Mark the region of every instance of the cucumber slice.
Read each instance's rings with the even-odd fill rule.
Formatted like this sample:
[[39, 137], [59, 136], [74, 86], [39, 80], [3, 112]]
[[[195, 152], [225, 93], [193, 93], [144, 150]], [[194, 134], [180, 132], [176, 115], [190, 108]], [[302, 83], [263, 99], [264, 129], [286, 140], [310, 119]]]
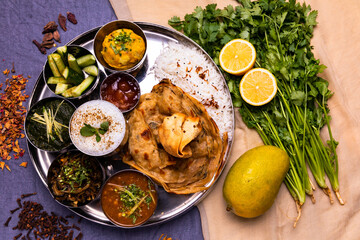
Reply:
[[62, 83], [58, 83], [56, 86], [55, 90], [55, 94], [61, 94], [71, 86], [70, 84]]
[[96, 61], [95, 57], [91, 54], [86, 54], [88, 55], [85, 55], [81, 57], [77, 58], [77, 62], [80, 67], [83, 68], [90, 65], [93, 65]]
[[66, 46], [62, 46], [57, 48], [57, 52], [61, 57], [65, 64], [67, 64], [67, 46], [65, 45]]
[[96, 76], [94, 77], [98, 76], [99, 70], [98, 72], [98, 68], [94, 65], [89, 65], [91, 66], [84, 67], [83, 70], [84, 71], [88, 74], [92, 76]]
[[62, 76], [66, 79], [68, 79], [69, 73], [69, 69], [70, 68], [66, 67], [65, 68], [62, 72]]
[[62, 93], [62, 96], [67, 97], [65, 98], [74, 97], [73, 92], [77, 86], [76, 86], [69, 88]]
[[49, 56], [48, 54], [48, 62], [51, 70], [53, 74], [53, 76], [57, 77], [61, 77], [61, 74], [56, 64], [55, 63], [54, 59], [53, 58], [51, 53]]
[[63, 84], [69, 83], [65, 78], [61, 77], [49, 77], [48, 81], [47, 79], [47, 84], [52, 84], [65, 83]]
[[68, 82], [69, 83], [76, 85], [80, 84], [84, 79], [85, 78], [70, 68], [66, 66], [63, 72], [62, 73], [63, 76]]
[[51, 54], [53, 59], [54, 59], [56, 65], [59, 71], [60, 72], [61, 72], [65, 69], [65, 65], [61, 57], [58, 53], [55, 53]]
[[83, 82], [77, 86], [76, 87], [72, 92], [73, 96], [73, 97], [77, 97], [81, 95], [91, 84], [95, 79], [95, 77], [93, 76], [87, 76], [89, 77], [85, 78]]
[[81, 75], [83, 75], [83, 73], [77, 62], [76, 58], [71, 54], [69, 53], [67, 58], [68, 64], [69, 67]]

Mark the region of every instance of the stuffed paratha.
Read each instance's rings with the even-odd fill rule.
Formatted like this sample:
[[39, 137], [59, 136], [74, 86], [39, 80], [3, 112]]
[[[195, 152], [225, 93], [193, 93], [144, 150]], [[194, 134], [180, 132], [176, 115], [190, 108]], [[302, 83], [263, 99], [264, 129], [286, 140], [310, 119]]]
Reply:
[[[127, 153], [123, 159], [124, 162], [148, 175], [164, 187], [167, 192], [172, 192], [178, 194], [189, 194], [208, 189], [214, 181], [214, 177], [218, 175], [224, 161], [224, 153], [227, 147], [227, 133], [225, 133], [222, 140], [219, 134], [219, 129], [202, 104], [174, 85], [167, 78], [153, 87], [152, 92], [141, 96], [139, 104], [129, 116], [129, 137]], [[198, 119], [199, 132], [188, 134], [195, 138], [186, 142], [185, 148], [192, 153], [183, 158], [176, 157], [166, 151], [169, 146], [165, 146], [162, 130], [171, 128], [171, 123], [163, 120], [177, 114], [194, 120]], [[177, 141], [179, 140], [168, 136], [167, 141]], [[188, 126], [181, 126], [187, 128]]]

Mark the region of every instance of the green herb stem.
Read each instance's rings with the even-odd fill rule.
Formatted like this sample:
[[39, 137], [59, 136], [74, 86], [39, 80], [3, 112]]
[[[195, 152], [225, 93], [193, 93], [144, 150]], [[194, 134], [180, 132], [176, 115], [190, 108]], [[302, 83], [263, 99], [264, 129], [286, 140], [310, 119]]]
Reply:
[[140, 206], [146, 198], [148, 195], [145, 195], [144, 197], [140, 199], [141, 200], [137, 202], [133, 208], [131, 208], [131, 210], [127, 212], [127, 217], [131, 216], [136, 210], [136, 209], [140, 207]]
[[[240, 78], [223, 72], [231, 94], [234, 107], [238, 107], [243, 120], [249, 128], [255, 128], [265, 144], [277, 146], [287, 152], [290, 158], [290, 169], [284, 181], [297, 206], [298, 214], [295, 225], [301, 214], [301, 207], [305, 201], [306, 193], [312, 196], [314, 186], [311, 181], [307, 169], [307, 164], [317, 183], [332, 200], [325, 179], [326, 175], [341, 204], [344, 203], [339, 193], [337, 144], [331, 131], [327, 103], [332, 94], [329, 90], [327, 81], [317, 76], [325, 69], [313, 55], [310, 41], [316, 24], [317, 11], [312, 11], [309, 5], [297, 3], [293, 0], [286, 1], [268, 0], [237, 0], [242, 5], [234, 7], [230, 5], [223, 9], [217, 9], [215, 4], [210, 4], [203, 9], [199, 7], [195, 8], [194, 12], [186, 15], [184, 21], [175, 16], [169, 20], [169, 24], [195, 41], [212, 57], [215, 63], [219, 65], [219, 54], [223, 46], [232, 39], [239, 38], [248, 40], [255, 46], [257, 55], [255, 66], [265, 68], [272, 72], [277, 79], [278, 93], [271, 102], [261, 107], [250, 106], [242, 100], [238, 89]], [[326, 125], [329, 132], [329, 139], [326, 146], [319, 135], [321, 128]]]

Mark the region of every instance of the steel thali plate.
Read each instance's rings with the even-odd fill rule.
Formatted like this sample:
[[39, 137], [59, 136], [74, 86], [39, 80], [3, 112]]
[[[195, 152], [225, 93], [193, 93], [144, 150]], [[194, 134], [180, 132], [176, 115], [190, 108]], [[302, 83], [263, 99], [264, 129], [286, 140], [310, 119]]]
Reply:
[[[148, 43], [148, 52], [144, 65], [141, 70], [137, 73], [136, 78], [140, 84], [141, 94], [147, 93], [151, 91], [152, 87], [158, 83], [156, 79], [152, 68], [156, 59], [160, 54], [162, 50], [170, 42], [179, 42], [197, 48], [202, 51], [221, 75], [220, 71], [210, 57], [200, 46], [190, 39], [182, 34], [169, 28], [150, 23], [140, 22], [135, 22], [144, 30]], [[171, 219], [185, 212], [198, 203], [211, 191], [213, 185], [210, 189], [193, 194], [183, 195], [178, 195], [165, 192], [162, 187], [158, 187], [159, 200], [157, 208], [154, 214], [143, 226], [147, 226], [157, 224]], [[34, 166], [40, 178], [47, 188], [46, 179], [47, 173], [51, 163], [58, 154], [45, 152], [37, 149], [27, 142], [28, 150]], [[70, 208], [71, 211], [91, 221], [110, 226], [116, 226], [107, 219], [102, 210], [99, 199], [90, 204], [79, 208]], [[39, 100], [55, 95], [46, 87], [42, 74], [40, 74], [35, 85], [34, 90], [30, 98], [28, 109]], [[96, 34], [100, 27], [97, 27], [82, 34], [70, 41], [67, 45], [73, 44], [83, 46], [93, 53], [93, 41]], [[130, 167], [124, 164], [120, 159], [100, 159], [106, 171], [107, 178], [119, 170], [129, 168]], [[71, 100], [77, 106], [81, 105], [83, 102], [99, 98], [99, 85], [90, 96], [80, 100]], [[99, 63], [100, 77], [100, 83], [109, 73], [105, 72], [104, 68]], [[232, 142], [230, 140], [227, 151], [224, 156], [223, 162], [227, 162], [231, 150]], [[232, 107], [232, 132], [228, 134], [234, 137], [234, 111]], [[222, 163], [221, 172], [226, 165]], [[225, 84], [225, 79], [222, 77]]]

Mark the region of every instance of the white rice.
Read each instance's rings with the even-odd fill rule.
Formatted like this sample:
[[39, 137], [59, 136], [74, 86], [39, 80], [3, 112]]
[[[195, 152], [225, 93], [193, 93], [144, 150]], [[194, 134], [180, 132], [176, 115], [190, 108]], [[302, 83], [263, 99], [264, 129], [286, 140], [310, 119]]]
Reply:
[[154, 67], [155, 76], [159, 81], [165, 78], [170, 79], [173, 84], [179, 87], [193, 97], [205, 105], [206, 110], [216, 123], [222, 137], [224, 132], [227, 132], [230, 140], [232, 139], [233, 117], [231, 102], [231, 97], [220, 74], [213, 65], [202, 52], [195, 48], [191, 48], [178, 43], [170, 42], [168, 46], [164, 48], [160, 55], [156, 59]]
[[[86, 154], [94, 156], [103, 156], [111, 153], [119, 146], [123, 139], [125, 134], [125, 120], [121, 111], [113, 104], [109, 102], [101, 100], [92, 100], [83, 104], [78, 108], [77, 108], [72, 117], [70, 125], [70, 136], [73, 143], [79, 150]], [[100, 128], [100, 124], [106, 121], [109, 121], [109, 129], [104, 135], [100, 134], [101, 140], [97, 143], [95, 135], [89, 137], [85, 137], [80, 134], [80, 129], [84, 127], [84, 123], [88, 124], [95, 128]]]

